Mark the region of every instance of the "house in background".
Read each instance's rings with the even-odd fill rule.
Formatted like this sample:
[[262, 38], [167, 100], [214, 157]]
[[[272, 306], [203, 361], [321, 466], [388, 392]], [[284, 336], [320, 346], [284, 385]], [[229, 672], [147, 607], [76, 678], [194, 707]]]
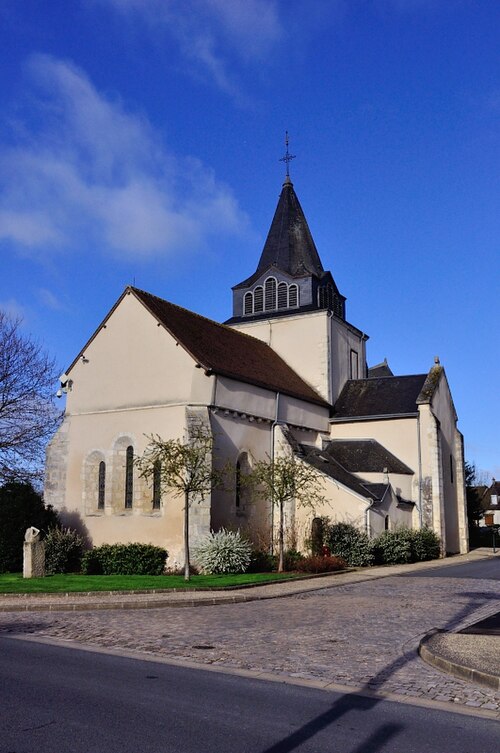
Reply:
[[168, 440], [184, 437], [192, 420], [203, 423], [214, 435], [214, 463], [228, 463], [235, 469], [233, 489], [215, 490], [191, 510], [191, 540], [215, 528], [240, 528], [261, 547], [270, 541], [273, 516], [269, 501], [255, 498], [240, 488], [237, 479], [255, 461], [286, 453], [315, 468], [324, 488], [325, 505], [313, 511], [291, 505], [286, 515], [300, 547], [310, 535], [311, 520], [316, 514], [353, 523], [371, 534], [400, 525], [431, 526], [441, 538], [443, 552], [464, 552], [468, 549], [463, 460], [463, 441], [444, 369], [437, 359], [428, 373], [395, 377], [386, 362], [368, 370], [366, 360], [366, 333], [346, 320], [346, 301], [330, 272], [324, 269], [291, 180], [287, 175], [256, 271], [233, 288], [233, 315], [222, 325], [137, 288], [128, 286], [61, 379], [67, 398], [64, 422], [47, 449], [45, 498], [69, 521], [80, 520], [94, 544], [133, 541], [149, 542], [166, 547], [172, 562], [182, 560], [182, 499], [164, 495], [137, 475], [133, 459], [145, 450], [148, 435], [156, 434]]
[[483, 511], [483, 517], [479, 522], [479, 526], [487, 526], [500, 525], [500, 482], [493, 479], [492, 483], [488, 488], [484, 489], [481, 498], [480, 504]]

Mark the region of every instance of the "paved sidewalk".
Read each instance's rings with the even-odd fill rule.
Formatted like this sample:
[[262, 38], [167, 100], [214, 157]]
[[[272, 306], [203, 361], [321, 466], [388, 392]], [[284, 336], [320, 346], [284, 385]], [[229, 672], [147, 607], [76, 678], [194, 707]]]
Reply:
[[99, 592], [56, 594], [0, 594], [0, 612], [21, 611], [79, 611], [101, 609], [141, 609], [167, 607], [180, 607], [211, 606], [217, 604], [230, 604], [292, 596], [348, 584], [358, 583], [398, 575], [407, 575], [411, 573], [476, 561], [489, 556], [489, 550], [475, 550], [470, 553], [446, 559], [402, 565], [363, 568], [305, 579], [283, 581], [249, 587], [210, 591], [200, 590], [131, 592]]
[[[442, 702], [453, 708], [500, 715], [500, 693], [450, 676], [424, 663], [417, 653], [419, 642], [433, 628], [452, 632], [498, 612], [500, 595], [499, 581], [425, 576], [426, 569], [439, 567], [444, 577], [448, 566], [479, 559], [487, 554], [476, 552], [444, 561], [345, 573], [304, 581], [280, 583], [269, 586], [218, 593], [196, 592], [185, 593], [56, 597], [1, 598], [0, 630], [15, 635], [69, 641], [91, 647], [138, 652], [165, 660], [182, 661], [234, 671], [246, 671], [258, 676], [269, 675], [284, 681], [314, 682], [324, 687], [334, 684], [381, 693], [387, 693], [422, 702]], [[64, 611], [78, 603], [85, 603], [87, 611]], [[29, 605], [52, 611], [28, 611]], [[158, 608], [184, 604], [184, 609]]]

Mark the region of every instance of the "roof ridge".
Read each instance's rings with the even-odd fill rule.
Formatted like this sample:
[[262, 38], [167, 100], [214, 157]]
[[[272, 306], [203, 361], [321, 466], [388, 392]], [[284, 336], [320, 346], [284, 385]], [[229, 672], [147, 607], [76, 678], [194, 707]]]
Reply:
[[222, 323], [193, 311], [192, 310], [149, 292], [130, 285], [127, 288], [137, 293], [152, 297], [161, 302], [186, 312], [192, 316], [201, 319], [225, 330], [236, 334], [239, 336], [250, 339], [258, 342], [277, 353], [266, 342], [260, 339]]

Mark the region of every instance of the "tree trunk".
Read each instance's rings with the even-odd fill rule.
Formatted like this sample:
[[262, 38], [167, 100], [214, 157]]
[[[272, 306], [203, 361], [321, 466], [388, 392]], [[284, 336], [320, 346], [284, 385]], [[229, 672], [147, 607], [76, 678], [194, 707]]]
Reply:
[[283, 509], [284, 505], [282, 500], [280, 500], [279, 507], [279, 553], [278, 572], [284, 572], [284, 522]]
[[190, 564], [189, 541], [189, 493], [186, 491], [184, 495], [185, 506], [184, 507], [184, 551], [185, 555], [184, 576], [185, 581], [190, 581]]

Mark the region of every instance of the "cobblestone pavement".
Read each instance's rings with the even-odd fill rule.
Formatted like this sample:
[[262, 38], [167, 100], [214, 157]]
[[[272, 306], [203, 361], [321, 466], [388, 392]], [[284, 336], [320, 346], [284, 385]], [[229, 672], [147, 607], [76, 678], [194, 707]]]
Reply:
[[413, 577], [409, 575], [341, 585], [283, 598], [239, 604], [162, 609], [111, 610], [79, 612], [7, 612], [0, 614], [0, 631], [78, 641], [85, 644], [132, 650], [165, 657], [310, 680], [315, 680], [427, 699], [500, 712], [500, 694], [448, 676], [425, 664], [416, 653], [420, 638], [432, 628], [454, 629], [464, 627], [499, 610], [500, 583], [490, 580]]

